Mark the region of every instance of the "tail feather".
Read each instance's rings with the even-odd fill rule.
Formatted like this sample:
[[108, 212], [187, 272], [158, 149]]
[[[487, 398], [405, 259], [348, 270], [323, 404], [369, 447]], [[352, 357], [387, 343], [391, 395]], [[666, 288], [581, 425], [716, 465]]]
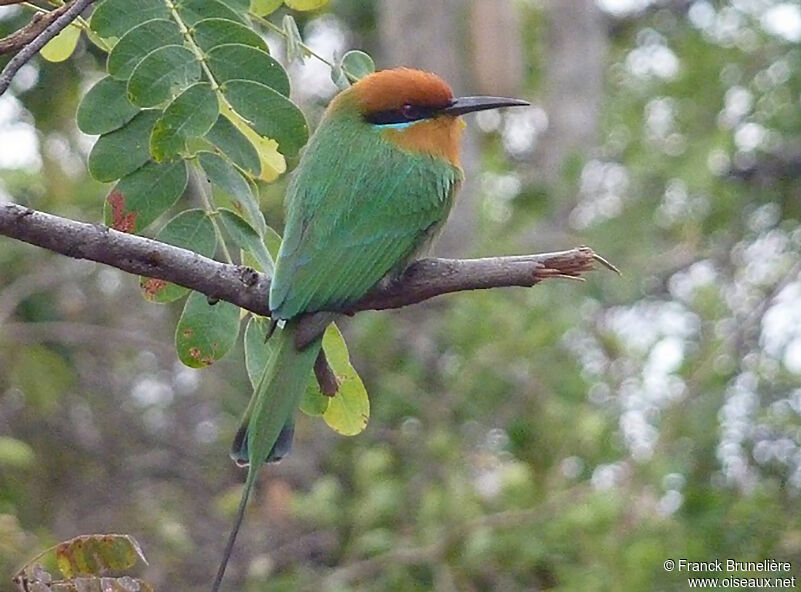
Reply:
[[293, 418], [306, 387], [322, 342], [321, 336], [301, 351], [296, 348], [297, 321], [287, 321], [283, 328], [277, 328], [267, 345], [270, 351], [263, 373], [255, 390], [252, 403], [244, 418], [240, 431], [244, 430], [241, 444], [238, 448], [244, 447], [249, 463], [261, 463], [265, 459], [272, 458], [287, 441], [291, 442]]
[[[267, 463], [276, 463], [284, 458], [291, 452], [294, 434], [294, 419], [290, 419], [284, 426], [281, 431], [276, 442], [264, 462]], [[239, 467], [247, 467], [250, 462], [248, 451], [248, 432], [247, 425], [243, 424], [238, 430], [235, 436], [230, 453], [231, 457]]]
[[232, 455], [238, 464], [250, 465], [235, 523], [229, 538], [211, 592], [218, 592], [243, 517], [248, 497], [263, 459], [270, 462], [279, 460], [290, 451], [294, 430], [294, 416], [304, 392], [322, 343], [322, 335], [302, 350], [295, 348], [297, 321], [288, 321], [283, 328], [277, 328], [270, 341], [270, 354], [233, 444]]

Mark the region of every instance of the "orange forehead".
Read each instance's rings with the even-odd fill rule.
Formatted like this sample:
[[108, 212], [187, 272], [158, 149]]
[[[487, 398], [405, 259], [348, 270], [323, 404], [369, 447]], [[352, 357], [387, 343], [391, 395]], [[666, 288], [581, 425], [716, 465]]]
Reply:
[[405, 104], [430, 107], [440, 107], [448, 105], [453, 98], [453, 93], [449, 85], [441, 78], [433, 73], [405, 68], [398, 68], [376, 72], [363, 78], [354, 85], [353, 89], [363, 113], [375, 113], [400, 109]]

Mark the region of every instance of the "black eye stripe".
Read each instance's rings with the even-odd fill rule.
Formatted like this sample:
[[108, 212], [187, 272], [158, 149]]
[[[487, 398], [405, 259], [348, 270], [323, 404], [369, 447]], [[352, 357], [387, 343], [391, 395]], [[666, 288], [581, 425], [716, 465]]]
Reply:
[[365, 115], [365, 119], [370, 123], [377, 125], [386, 125], [404, 123], [430, 118], [438, 112], [440, 108], [413, 105], [406, 105], [400, 109], [377, 112]]

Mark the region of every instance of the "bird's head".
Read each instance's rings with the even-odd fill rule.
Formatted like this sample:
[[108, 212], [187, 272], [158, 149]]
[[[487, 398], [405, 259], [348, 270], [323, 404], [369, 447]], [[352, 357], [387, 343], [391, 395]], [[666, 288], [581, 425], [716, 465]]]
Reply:
[[441, 78], [433, 73], [405, 68], [397, 68], [374, 73], [363, 78], [338, 96], [332, 104], [333, 113], [340, 109], [356, 110], [363, 123], [409, 151], [428, 153], [458, 165], [459, 143], [463, 124], [459, 116], [472, 112], [503, 107], [529, 105], [526, 101], [508, 98], [479, 96], [455, 98], [449, 85]]

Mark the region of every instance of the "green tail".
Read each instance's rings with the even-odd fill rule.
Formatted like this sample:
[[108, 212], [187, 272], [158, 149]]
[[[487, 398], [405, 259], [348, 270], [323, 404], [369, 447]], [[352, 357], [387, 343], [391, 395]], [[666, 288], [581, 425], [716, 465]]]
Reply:
[[234, 526], [230, 535], [211, 592], [217, 592], [241, 524], [249, 495], [263, 461], [279, 460], [288, 450], [293, 430], [293, 418], [307, 384], [322, 343], [321, 337], [299, 352], [295, 347], [295, 331], [297, 321], [288, 321], [282, 329], [278, 327], [268, 343], [270, 354], [264, 370], [244, 417], [235, 441], [234, 455], [238, 462], [247, 460], [248, 472]]

